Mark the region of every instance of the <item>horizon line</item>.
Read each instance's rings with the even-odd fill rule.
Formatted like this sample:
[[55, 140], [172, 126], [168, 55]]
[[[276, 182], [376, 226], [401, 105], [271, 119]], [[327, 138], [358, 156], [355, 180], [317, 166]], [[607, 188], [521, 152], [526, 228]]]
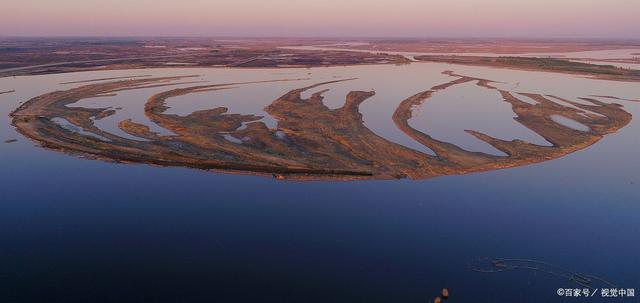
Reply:
[[640, 42], [640, 37], [631, 38], [627, 37], [577, 36], [555, 37], [546, 37], [540, 36], [524, 37], [502, 36], [486, 36], [482, 37], [476, 36], [363, 36], [349, 36], [311, 35], [307, 36], [269, 35], [260, 36], [238, 35], [68, 35], [64, 34], [58, 35], [4, 35], [0, 34], [0, 39], [13, 38], [92, 38], [117, 39], [166, 38], [164, 39], [178, 38], [196, 38], [219, 39], [299, 39], [303, 40], [308, 39], [351, 40], [355, 39], [378, 40], [442, 40], [446, 39], [469, 40], [520, 40], [524, 41], [539, 40], [545, 40], [549, 41], [558, 40], [580, 40], [587, 41], [591, 40], [608, 41], [636, 41]]

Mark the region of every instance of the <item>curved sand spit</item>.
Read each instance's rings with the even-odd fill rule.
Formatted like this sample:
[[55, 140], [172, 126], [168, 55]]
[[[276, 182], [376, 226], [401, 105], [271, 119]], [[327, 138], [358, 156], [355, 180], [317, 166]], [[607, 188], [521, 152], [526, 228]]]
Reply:
[[[145, 125], [128, 120], [120, 121], [119, 128], [141, 140], [123, 138], [101, 130], [92, 122], [116, 113], [111, 109], [66, 107], [82, 99], [111, 95], [119, 91], [174, 85], [186, 77], [141, 78], [87, 85], [63, 91], [51, 92], [31, 99], [12, 113], [12, 123], [20, 133], [47, 148], [101, 160], [169, 166], [179, 166], [210, 170], [267, 175], [283, 179], [327, 180], [388, 179], [400, 178], [423, 179], [436, 176], [485, 171], [518, 166], [554, 159], [587, 147], [628, 124], [632, 117], [621, 105], [604, 103], [591, 98], [583, 98], [589, 105], [560, 98], [577, 108], [563, 106], [540, 94], [524, 94], [538, 102], [534, 105], [520, 100], [513, 93], [491, 86], [493, 81], [444, 72], [455, 79], [414, 95], [402, 101], [393, 114], [393, 119], [398, 128], [413, 139], [434, 151], [435, 157], [386, 140], [365, 127], [358, 107], [375, 92], [353, 91], [348, 94], [342, 108], [330, 109], [323, 104], [323, 90], [305, 99], [300, 95], [309, 89], [349, 79], [321, 83], [289, 91], [272, 102], [264, 110], [278, 121], [277, 129], [268, 129], [258, 116], [230, 113], [223, 107], [199, 111], [183, 116], [166, 113], [166, 99], [195, 92], [229, 89], [251, 83], [236, 83], [194, 86], [169, 90], [150, 96], [145, 105], [145, 114], [153, 122], [175, 134], [170, 136], [154, 133]], [[467, 151], [453, 144], [436, 140], [425, 133], [412, 128], [408, 123], [414, 107], [428, 101], [433, 93], [466, 82], [475, 82], [484, 89], [497, 90], [512, 107], [518, 122], [545, 138], [553, 146], [540, 146], [520, 140], [506, 141], [472, 130], [468, 133], [506, 153], [506, 157]], [[561, 115], [589, 127], [589, 132], [579, 131], [554, 122], [553, 115]], [[61, 118], [83, 130], [79, 132], [56, 123], [56, 118]]]

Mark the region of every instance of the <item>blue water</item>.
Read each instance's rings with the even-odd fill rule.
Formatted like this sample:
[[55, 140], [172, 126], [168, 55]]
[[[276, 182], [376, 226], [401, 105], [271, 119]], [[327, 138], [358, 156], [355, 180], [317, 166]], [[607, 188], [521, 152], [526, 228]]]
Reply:
[[[640, 242], [640, 201], [639, 122], [635, 118], [629, 126], [585, 150], [552, 161], [512, 169], [418, 181], [284, 182], [262, 177], [214, 173], [182, 168], [164, 168], [93, 161], [43, 149], [13, 131], [6, 115], [22, 101], [18, 92], [0, 96], [0, 140], [17, 138], [19, 142], [0, 145], [0, 302], [429, 302], [445, 287], [449, 288], [452, 302], [582, 302], [574, 298], [561, 299], [555, 294], [558, 288], [583, 288], [570, 281], [540, 273], [520, 272], [485, 274], [469, 270], [468, 262], [481, 257], [533, 258], [601, 277], [621, 287], [640, 289]], [[624, 102], [625, 108], [636, 116], [640, 115], [640, 105]], [[593, 297], [586, 302], [612, 302]]]

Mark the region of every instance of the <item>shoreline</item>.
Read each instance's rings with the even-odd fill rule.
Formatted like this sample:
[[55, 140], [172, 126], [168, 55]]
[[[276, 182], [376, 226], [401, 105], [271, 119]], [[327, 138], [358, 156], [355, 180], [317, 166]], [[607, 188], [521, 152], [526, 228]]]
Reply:
[[[416, 60], [423, 62], [441, 63], [470, 66], [481, 66], [506, 69], [539, 72], [546, 72], [585, 76], [592, 79], [627, 82], [640, 82], [640, 70], [632, 70], [620, 68], [610, 65], [601, 65], [571, 61], [562, 59], [523, 57], [492, 57], [470, 56], [416, 56]], [[586, 70], [575, 70], [577, 69], [588, 69]]]
[[[423, 63], [441, 63], [468, 66], [482, 66], [506, 69], [539, 72], [547, 72], [572, 75], [583, 76], [593, 79], [612, 81], [633, 82], [640, 82], [640, 70], [626, 69], [613, 66], [578, 62], [562, 59], [539, 58], [533, 57], [493, 57], [471, 56], [459, 56], [455, 55], [447, 56], [433, 55], [435, 56], [415, 56], [415, 61], [402, 60], [379, 63], [373, 62], [356, 62], [349, 64], [295, 65], [279, 66], [247, 66], [249, 67], [224, 65], [214, 66], [162, 66], [158, 65], [146, 66], [113, 65], [84, 68], [74, 67], [65, 67], [57, 65], [62, 68], [58, 70], [36, 71], [16, 75], [4, 74], [0, 70], [0, 78], [60, 74], [83, 72], [108, 71], [135, 70], [160, 69], [203, 69], [207, 68], [218, 69], [257, 69], [261, 70], [268, 69], [304, 69], [338, 67], [397, 65]], [[566, 69], [559, 67], [552, 68], [529, 65], [510, 64], [502, 62], [493, 62], [507, 59], [512, 60], [527, 60], [535, 62], [549, 60], [563, 64], [567, 68], [574, 66], [579, 66], [595, 71], [582, 71]], [[42, 66], [24, 67], [19, 71], [26, 71], [30, 68], [38, 69]], [[13, 92], [7, 91], [0, 94]]]

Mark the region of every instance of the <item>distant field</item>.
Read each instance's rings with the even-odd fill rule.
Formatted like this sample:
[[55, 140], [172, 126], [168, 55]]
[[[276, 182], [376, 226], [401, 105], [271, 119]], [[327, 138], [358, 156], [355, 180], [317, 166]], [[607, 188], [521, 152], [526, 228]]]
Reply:
[[[173, 67], [223, 67], [246, 68], [311, 67], [368, 64], [405, 64], [410, 62], [409, 58], [395, 52], [411, 51], [430, 52], [462, 52], [460, 56], [417, 56], [415, 60], [550, 71], [589, 75], [613, 80], [636, 81], [640, 76], [637, 71], [622, 69], [607, 65], [597, 65], [550, 58], [494, 57], [464, 56], [464, 53], [481, 52], [496, 54], [504, 53], [553, 52], [616, 49], [640, 47], [639, 42], [565, 41], [455, 40], [388, 40], [292, 39], [224, 39], [202, 38], [46, 38], [0, 38], [0, 77], [41, 74], [48, 74], [96, 70], [131, 69]], [[286, 46], [316, 46], [331, 45], [333, 49], [285, 49]], [[345, 51], [355, 49], [364, 51]]]
[[328, 42], [323, 40], [305, 40], [301, 41], [284, 39], [276, 40], [218, 40], [206, 38], [138, 39], [100, 39], [96, 38], [74, 39], [35, 39], [10, 38], [12, 39], [0, 39], [0, 77], [23, 75], [60, 73], [92, 70], [149, 68], [185, 66], [194, 67], [305, 67], [345, 65], [402, 63], [407, 61], [405, 57], [386, 54], [360, 53], [337, 51], [330, 52], [322, 51], [299, 51], [282, 49], [278, 46], [315, 44]]

